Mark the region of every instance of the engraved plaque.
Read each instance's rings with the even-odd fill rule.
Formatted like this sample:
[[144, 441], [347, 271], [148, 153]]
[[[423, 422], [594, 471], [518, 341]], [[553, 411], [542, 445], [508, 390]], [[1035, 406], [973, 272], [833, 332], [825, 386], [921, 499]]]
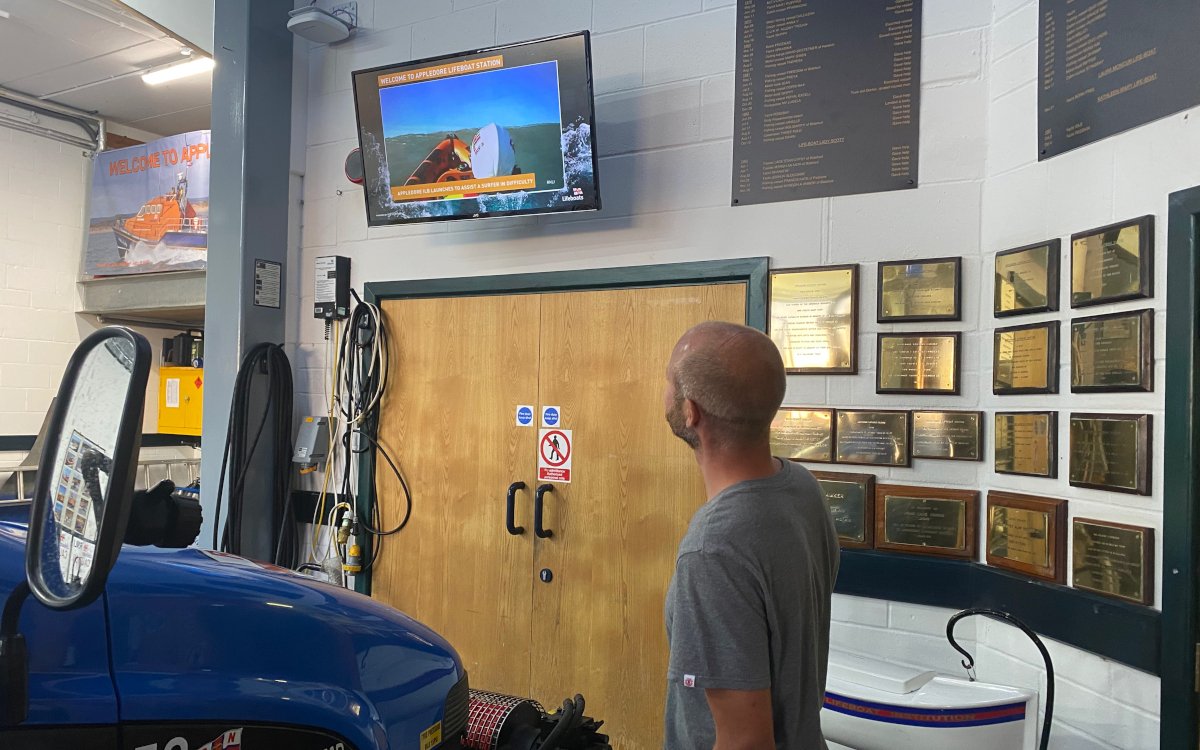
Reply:
[[1069, 445], [1069, 475], [1070, 485], [1146, 495], [1151, 495], [1151, 415], [1105, 414], [1072, 414], [1070, 418]]
[[1066, 500], [992, 491], [988, 494], [986, 559], [988, 564], [1017, 571], [1033, 577], [1065, 584], [1066, 562]]
[[877, 378], [877, 393], [929, 394], [943, 394], [958, 395], [959, 389], [960, 332], [946, 333], [882, 333], [878, 335]]
[[914, 261], [882, 262], [878, 264], [878, 322], [961, 320], [961, 258], [940, 258]]
[[834, 440], [833, 442], [834, 409], [803, 409], [786, 407], [780, 409], [772, 423], [770, 433], [770, 443], [773, 456], [795, 460], [817, 462], [831, 462], [833, 458]]
[[1056, 393], [1058, 389], [1058, 342], [1059, 322], [1040, 323], [994, 330], [993, 359], [993, 392], [998, 395], [1028, 393]]
[[1060, 241], [1055, 239], [1048, 242], [996, 253], [995, 261], [994, 314], [998, 317], [1058, 310]]
[[970, 559], [975, 557], [975, 521], [977, 510], [978, 492], [970, 491], [880, 484], [876, 490], [876, 548], [881, 549]]
[[1073, 522], [1073, 550], [1072, 581], [1073, 587], [1148, 606], [1153, 603], [1154, 593], [1153, 570], [1153, 529], [1084, 518], [1076, 518]]
[[1152, 296], [1153, 215], [1072, 235], [1071, 307], [1079, 307], [1135, 298], [1146, 298]]
[[769, 333], [781, 352], [787, 372], [795, 374], [852, 374], [857, 372], [857, 265], [842, 265], [772, 271], [771, 276]]
[[1057, 438], [1057, 412], [996, 412], [995, 420], [994, 470], [999, 473], [1016, 474], [1053, 478], [1057, 477], [1057, 460], [1056, 456]]
[[818, 471], [813, 471], [813, 475], [818, 481], [834, 521], [840, 545], [845, 548], [861, 548], [868, 549], [873, 546], [874, 528], [875, 476], [870, 474], [854, 474]]
[[909, 413], [905, 411], [877, 411], [837, 410], [835, 435], [836, 445], [835, 460], [839, 463], [890, 466], [910, 466], [910, 432]]
[[921, 411], [913, 411], [912, 453], [915, 458], [982, 461], [982, 412], [972, 411]]
[[1072, 323], [1071, 334], [1071, 392], [1153, 391], [1154, 343], [1154, 310], [1137, 311], [1075, 319]]

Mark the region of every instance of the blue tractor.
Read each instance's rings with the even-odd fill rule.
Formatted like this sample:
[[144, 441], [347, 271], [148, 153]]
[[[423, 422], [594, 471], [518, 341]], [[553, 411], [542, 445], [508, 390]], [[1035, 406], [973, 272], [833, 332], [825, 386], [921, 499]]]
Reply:
[[[151, 349], [144, 338], [126, 328], [102, 328], [83, 342], [71, 359], [49, 421], [32, 502], [0, 503], [0, 736], [4, 750], [110, 749], [131, 750], [368, 750], [484, 748], [518, 750], [608, 750], [608, 742], [577, 696], [551, 715], [531, 700], [470, 690], [462, 663], [451, 645], [420, 623], [371, 599], [285, 569], [218, 552], [158, 547], [186, 547], [199, 529], [199, 506], [167, 491], [132, 492]], [[122, 546], [128, 541], [156, 546]]]

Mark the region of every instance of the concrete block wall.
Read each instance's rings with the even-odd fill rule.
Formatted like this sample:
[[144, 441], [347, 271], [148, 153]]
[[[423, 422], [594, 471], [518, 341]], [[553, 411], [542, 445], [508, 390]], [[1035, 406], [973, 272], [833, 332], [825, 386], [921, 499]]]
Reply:
[[[769, 255], [775, 267], [860, 262], [860, 374], [853, 377], [790, 377], [788, 404], [895, 407], [1107, 409], [1105, 400], [1052, 397], [996, 399], [990, 392], [992, 253], [1149, 212], [1164, 226], [1167, 191], [1200, 183], [1200, 140], [1183, 114], [1042, 164], [1036, 163], [1036, 0], [924, 0], [919, 190], [730, 208], [735, 17], [734, 0], [438, 0], [422, 3], [358, 0], [362, 30], [356, 39], [336, 47], [314, 46], [298, 51], [302, 81], [295, 128], [305, 148], [295, 166], [304, 173], [302, 231], [288, 280], [300, 301], [288, 329], [297, 373], [297, 412], [323, 412], [326, 351], [322, 325], [311, 318], [313, 258], [333, 253], [351, 256], [354, 286], [370, 281], [505, 274]], [[587, 215], [536, 217], [367, 229], [361, 191], [342, 177], [343, 158], [357, 145], [350, 85], [351, 70], [583, 28], [591, 28], [603, 212]], [[1054, 746], [1074, 748], [1156, 748], [1159, 680], [1059, 643], [1053, 645], [1060, 692]], [[948, 610], [837, 596], [832, 638], [836, 647], [959, 675], [958, 656], [943, 639]], [[963, 332], [963, 389], [959, 397], [920, 398], [875, 395], [875, 334], [882, 330], [958, 330]], [[876, 262], [940, 256], [963, 256], [964, 318], [960, 323], [880, 325], [875, 322]], [[1067, 497], [1081, 512], [1160, 528], [1161, 497], [1121, 499], [1068, 487], [1065, 479], [1016, 481], [992, 475], [989, 465], [925, 461], [907, 469], [876, 469], [880, 481], [1011, 490]], [[968, 620], [957, 629], [962, 641], [975, 649], [981, 679], [1034, 687], [1041, 685], [1041, 661], [1033, 647], [1001, 625]], [[1121, 399], [1121, 410], [1153, 412], [1161, 430], [1161, 363], [1156, 394]]]

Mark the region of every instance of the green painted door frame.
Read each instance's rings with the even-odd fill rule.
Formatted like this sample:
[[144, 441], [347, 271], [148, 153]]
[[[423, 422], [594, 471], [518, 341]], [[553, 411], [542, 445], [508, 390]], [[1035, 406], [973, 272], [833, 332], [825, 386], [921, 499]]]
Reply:
[[1165, 424], [1162, 551], [1163, 565], [1160, 747], [1166, 750], [1195, 750], [1200, 742], [1197, 724], [1197, 600], [1200, 595], [1196, 582], [1198, 502], [1200, 477], [1200, 406], [1196, 379], [1200, 369], [1198, 290], [1200, 286], [1200, 187], [1172, 193], [1169, 200], [1167, 255], [1167, 288]]

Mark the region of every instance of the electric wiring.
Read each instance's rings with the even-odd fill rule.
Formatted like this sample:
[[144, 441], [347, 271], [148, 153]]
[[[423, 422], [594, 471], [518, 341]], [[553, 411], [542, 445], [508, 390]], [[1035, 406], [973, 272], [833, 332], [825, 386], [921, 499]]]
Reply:
[[[384, 538], [398, 533], [406, 527], [412, 515], [413, 499], [411, 489], [396, 461], [379, 440], [378, 431], [381, 406], [390, 374], [390, 340], [384, 317], [378, 306], [363, 300], [351, 289], [356, 304], [347, 323], [337, 338], [331, 402], [337, 412], [338, 430], [330, 433], [338, 437], [331, 442], [331, 452], [335, 444], [343, 460], [341, 475], [341, 495], [351, 503], [355, 520], [354, 532], [357, 539], [361, 530], [375, 539], [374, 544], [363, 545], [370, 552], [363, 571], [371, 570], [380, 553]], [[401, 488], [405, 503], [403, 517], [394, 528], [383, 529], [379, 502], [374, 502], [369, 516], [359, 513], [353, 487], [360, 469], [351, 458], [370, 454], [374, 460], [368, 462], [366, 484], [379, 497], [377, 470], [380, 456], [395, 476]]]
[[[323, 467], [324, 473], [312, 517], [312, 532], [308, 539], [308, 550], [311, 561], [321, 564], [336, 556], [346, 567], [348, 551], [338, 541], [338, 513], [348, 513], [353, 520], [351, 533], [360, 542], [364, 534], [373, 538], [373, 544], [362, 544], [367, 556], [361, 571], [370, 572], [379, 556], [384, 539], [402, 531], [411, 519], [413, 507], [412, 491], [397, 462], [380, 441], [378, 433], [381, 408], [390, 374], [389, 335], [383, 313], [377, 305], [367, 302], [351, 289], [355, 303], [348, 320], [332, 322], [326, 348], [325, 401], [329, 423], [330, 445]], [[379, 501], [374, 503], [369, 513], [359, 513], [355, 488], [370, 487], [378, 498], [378, 468], [381, 458], [396, 478], [405, 501], [401, 520], [393, 528], [384, 528]], [[321, 543], [322, 526], [328, 530], [329, 538]], [[372, 457], [365, 465], [354, 458]], [[338, 501], [330, 506], [331, 497]]]

